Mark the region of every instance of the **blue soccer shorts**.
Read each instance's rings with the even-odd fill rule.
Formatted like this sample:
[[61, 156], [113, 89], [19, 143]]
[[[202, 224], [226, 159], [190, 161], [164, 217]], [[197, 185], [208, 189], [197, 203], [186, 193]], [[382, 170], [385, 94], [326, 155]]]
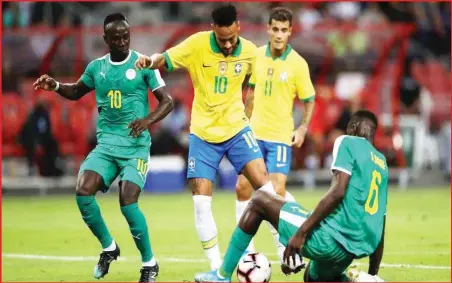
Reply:
[[226, 141], [219, 143], [210, 143], [203, 140], [193, 134], [190, 134], [189, 141], [189, 152], [188, 161], [187, 178], [204, 178], [214, 182], [219, 165], [223, 157], [226, 156], [233, 166], [238, 174], [242, 171], [243, 167], [249, 162], [255, 159], [263, 158], [260, 148], [250, 127], [247, 126], [233, 137]]
[[269, 173], [279, 173], [283, 174], [287, 176], [290, 171], [292, 156], [292, 147], [286, 144], [282, 143], [270, 142], [261, 140], [257, 140], [259, 146], [266, 164], [267, 169]]

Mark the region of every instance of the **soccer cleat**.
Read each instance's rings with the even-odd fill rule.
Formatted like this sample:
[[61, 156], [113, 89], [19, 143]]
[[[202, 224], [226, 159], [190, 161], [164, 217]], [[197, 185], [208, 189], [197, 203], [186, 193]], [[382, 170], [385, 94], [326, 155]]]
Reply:
[[103, 251], [100, 255], [100, 256], [99, 260], [97, 264], [94, 268], [94, 278], [98, 279], [102, 278], [107, 274], [109, 270], [110, 264], [112, 261], [117, 259], [120, 255], [120, 250], [118, 245], [116, 245], [116, 249], [112, 251]]
[[140, 270], [141, 274], [139, 282], [156, 282], [156, 276], [157, 278], [159, 271], [159, 267], [157, 263], [156, 265], [152, 266], [146, 266], [144, 267]]
[[350, 281], [351, 282], [384, 282], [380, 277], [371, 275], [362, 271], [354, 265], [350, 267], [346, 270], [346, 275]]
[[359, 273], [362, 271], [355, 265], [351, 265], [346, 271], [346, 275], [350, 281], [351, 282], [358, 282], [357, 279], [358, 281]]
[[213, 270], [213, 271], [202, 273], [197, 273], [195, 276], [195, 282], [231, 282], [231, 277], [221, 278], [218, 275], [218, 270]]

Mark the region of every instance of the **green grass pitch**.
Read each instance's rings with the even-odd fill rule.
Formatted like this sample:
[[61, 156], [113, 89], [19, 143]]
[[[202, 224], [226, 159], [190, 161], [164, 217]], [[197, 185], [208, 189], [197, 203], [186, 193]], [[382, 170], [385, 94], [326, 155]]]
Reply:
[[[2, 281], [81, 281], [86, 282], [95, 280], [92, 276], [94, 265], [100, 252], [100, 245], [82, 221], [73, 196], [67, 196], [27, 197], [14, 197], [4, 196], [3, 201], [2, 238]], [[412, 189], [402, 193], [396, 189], [390, 191], [387, 221], [387, 231], [383, 266], [380, 271], [381, 277], [387, 281], [450, 281], [450, 190], [446, 188]], [[191, 193], [185, 193], [170, 195], [158, 195], [144, 194], [139, 203], [147, 219], [150, 230], [153, 250], [160, 265], [159, 281], [192, 281], [195, 272], [206, 271], [209, 267], [198, 239], [194, 224], [193, 207]], [[135, 246], [126, 222], [120, 211], [117, 193], [99, 195], [98, 199], [103, 214], [111, 233], [121, 248], [121, 260], [112, 263], [109, 274], [100, 281], [137, 281], [139, 277], [140, 262], [139, 253]], [[220, 249], [224, 253], [235, 225], [235, 193], [218, 191], [214, 193], [213, 208], [219, 232]], [[273, 261], [277, 261], [276, 250], [267, 225], [262, 225], [255, 239], [256, 249]], [[312, 210], [326, 190], [310, 192], [293, 189], [291, 191], [299, 202]], [[277, 264], [273, 264], [273, 273], [271, 281], [302, 281], [302, 274], [285, 277]], [[367, 259], [358, 261], [366, 271]]]

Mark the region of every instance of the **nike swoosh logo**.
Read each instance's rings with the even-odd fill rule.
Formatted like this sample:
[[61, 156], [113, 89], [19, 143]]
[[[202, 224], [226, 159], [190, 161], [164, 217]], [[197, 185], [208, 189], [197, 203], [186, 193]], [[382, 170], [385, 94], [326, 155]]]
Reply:
[[257, 152], [260, 150], [257, 148], [252, 151]]
[[205, 68], [212, 67], [212, 65], [209, 65], [203, 64], [204, 69]]
[[277, 163], [276, 165], [279, 169], [279, 167], [283, 167], [287, 165], [285, 164]]

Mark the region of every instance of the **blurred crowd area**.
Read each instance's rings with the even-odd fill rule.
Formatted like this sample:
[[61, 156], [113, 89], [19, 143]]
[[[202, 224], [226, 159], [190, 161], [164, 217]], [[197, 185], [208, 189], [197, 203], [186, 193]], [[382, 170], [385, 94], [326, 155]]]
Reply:
[[[450, 168], [450, 2], [423, 3], [386, 2], [272, 3], [235, 2], [242, 28], [241, 35], [261, 46], [269, 39], [265, 27], [270, 9], [282, 5], [291, 9], [294, 15], [294, 30], [290, 43], [308, 62], [317, 95], [315, 112], [307, 139], [302, 149], [294, 149], [293, 169], [329, 167], [334, 139], [343, 133], [351, 113], [360, 108], [368, 108], [378, 113], [382, 125], [377, 145], [386, 155], [391, 166], [407, 166], [406, 161], [401, 160], [394, 136], [399, 115], [414, 115], [427, 131], [422, 144], [426, 159], [424, 166], [430, 167], [438, 165], [449, 175]], [[95, 131], [97, 116], [94, 95], [90, 94], [76, 102], [68, 102], [52, 93], [34, 92], [31, 84], [43, 71], [62, 81], [76, 81], [88, 62], [108, 52], [101, 36], [104, 15], [120, 11], [127, 16], [132, 27], [132, 48], [147, 54], [163, 51], [179, 42], [192, 33], [207, 28], [210, 21], [210, 12], [215, 3], [169, 2], [113, 2], [107, 3], [85, 2], [2, 2], [3, 36], [2, 80], [3, 92], [3, 157], [26, 157], [28, 161], [28, 174], [49, 176], [76, 173], [76, 169], [68, 169], [61, 160], [71, 157], [79, 163], [96, 144]], [[189, 122], [193, 95], [191, 83], [186, 73], [180, 71], [170, 75], [161, 72], [176, 102], [175, 110], [161, 122], [151, 128], [152, 140], [151, 155], [179, 154], [187, 156]], [[304, 108], [296, 102], [293, 113], [295, 126], [301, 122]], [[150, 107], [155, 108], [156, 100], [151, 98]]]

